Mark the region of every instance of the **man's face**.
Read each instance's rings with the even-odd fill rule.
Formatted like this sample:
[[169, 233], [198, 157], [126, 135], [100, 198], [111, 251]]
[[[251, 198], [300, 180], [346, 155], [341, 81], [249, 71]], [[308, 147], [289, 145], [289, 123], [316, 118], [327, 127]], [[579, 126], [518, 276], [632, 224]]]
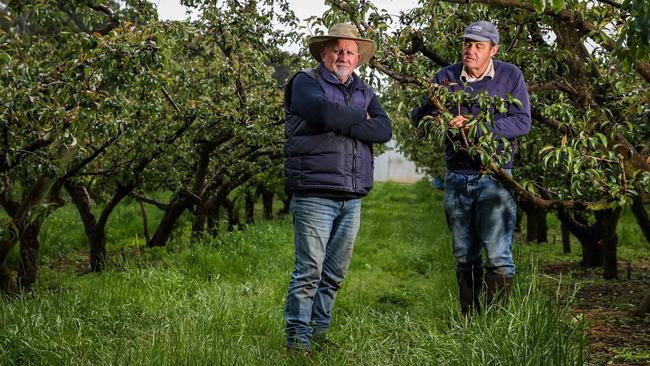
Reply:
[[340, 81], [345, 83], [358, 65], [360, 57], [358, 45], [354, 40], [339, 39], [326, 44], [321, 51], [321, 58], [325, 67], [337, 77]]
[[479, 41], [465, 40], [462, 55], [464, 65], [470, 76], [477, 77], [481, 75], [487, 69], [490, 59], [498, 52], [498, 45], [493, 45], [488, 41]]

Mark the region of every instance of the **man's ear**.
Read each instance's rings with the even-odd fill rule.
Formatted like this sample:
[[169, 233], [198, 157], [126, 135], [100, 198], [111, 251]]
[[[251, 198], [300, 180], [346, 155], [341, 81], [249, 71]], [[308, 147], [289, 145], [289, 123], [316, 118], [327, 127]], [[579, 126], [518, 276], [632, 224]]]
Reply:
[[498, 54], [499, 46], [500, 45], [494, 45], [491, 50], [490, 55], [490, 57], [494, 56], [497, 52]]

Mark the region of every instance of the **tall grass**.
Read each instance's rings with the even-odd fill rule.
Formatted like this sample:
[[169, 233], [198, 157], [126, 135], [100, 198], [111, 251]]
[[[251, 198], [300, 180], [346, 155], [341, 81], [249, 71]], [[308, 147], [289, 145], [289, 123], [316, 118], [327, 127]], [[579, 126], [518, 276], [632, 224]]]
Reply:
[[469, 320], [460, 316], [457, 303], [453, 261], [449, 247], [449, 236], [442, 212], [442, 195], [423, 182], [408, 186], [389, 184], [378, 185], [364, 202], [362, 225], [349, 273], [337, 300], [330, 336], [342, 347], [338, 350], [318, 350], [310, 357], [289, 354], [285, 351], [282, 312], [292, 261], [292, 230], [290, 220], [258, 223], [244, 231], [225, 234], [198, 242], [182, 240], [161, 251], [127, 251], [128, 255], [117, 258], [105, 273], [87, 275], [43, 269], [34, 293], [14, 300], [0, 300], [0, 364], [5, 365], [110, 365], [291, 365], [295, 364], [362, 365], [581, 365], [585, 339], [584, 323], [573, 317], [551, 296], [540, 290], [534, 257], [523, 253], [513, 295], [505, 307], [492, 307], [483, 314]]

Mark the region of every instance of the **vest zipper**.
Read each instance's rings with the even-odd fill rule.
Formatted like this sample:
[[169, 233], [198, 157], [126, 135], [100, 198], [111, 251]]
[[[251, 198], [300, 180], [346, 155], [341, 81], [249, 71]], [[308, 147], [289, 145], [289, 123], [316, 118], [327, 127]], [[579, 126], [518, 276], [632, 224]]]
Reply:
[[[356, 139], [352, 138], [353, 142], [353, 150], [352, 173], [352, 184], [354, 192], [356, 192], [356, 171], [357, 149], [357, 143]], [[343, 90], [344, 90], [344, 94], [347, 106], [350, 106], [352, 94], [349, 89], [350, 88], [344, 87]]]
[[356, 176], [355, 172], [356, 170], [357, 150], [357, 142], [355, 138], [353, 141], [353, 153], [352, 172], [352, 182], [354, 191], [356, 192]]

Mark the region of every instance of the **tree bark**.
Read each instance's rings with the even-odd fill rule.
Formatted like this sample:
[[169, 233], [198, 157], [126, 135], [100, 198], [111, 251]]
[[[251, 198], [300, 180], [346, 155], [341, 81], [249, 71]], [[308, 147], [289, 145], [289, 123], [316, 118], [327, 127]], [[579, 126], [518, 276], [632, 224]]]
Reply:
[[526, 224], [527, 231], [526, 234], [526, 242], [529, 243], [535, 241], [538, 243], [548, 242], [548, 237], [547, 233], [548, 231], [546, 219], [547, 214], [547, 210], [543, 208], [527, 202], [527, 201], [522, 200], [518, 203], [527, 216]]
[[18, 293], [18, 288], [16, 280], [12, 274], [12, 272], [6, 264], [2, 263], [0, 266], [0, 293], [7, 295], [13, 295]]
[[631, 209], [634, 215], [639, 226], [645, 237], [647, 242], [650, 244], [650, 219], [640, 197], [636, 197], [633, 202]]
[[603, 265], [603, 279], [617, 279], [617, 245], [618, 239], [616, 233], [616, 229], [621, 211], [619, 207], [615, 209], [607, 209], [593, 212], [595, 219], [595, 223], [590, 223], [585, 218], [580, 215], [576, 215], [572, 219], [566, 210], [558, 210], [558, 216], [562, 222], [581, 243], [583, 251], [583, 258], [581, 265], [589, 267], [594, 267]]
[[211, 208], [210, 213], [208, 216], [207, 220], [208, 229], [211, 234], [211, 235], [215, 235], [218, 231], [219, 227], [219, 209], [220, 209], [219, 205], [214, 206], [216, 207]]
[[291, 194], [287, 194], [287, 197], [284, 199], [282, 199], [283, 207], [279, 210], [278, 214], [282, 217], [288, 215], [290, 211]]
[[643, 316], [647, 313], [650, 313], [650, 290], [648, 290], [648, 291], [639, 305], [635, 312], [635, 315], [639, 316]]
[[251, 190], [247, 190], [245, 196], [245, 209], [246, 223], [249, 224], [253, 224], [254, 222], [254, 210], [255, 196]]
[[617, 271], [617, 248], [618, 240], [616, 232], [617, 223], [620, 217], [620, 208], [593, 212], [596, 218], [596, 224], [599, 225], [598, 230], [603, 242], [603, 260], [604, 264], [603, 273], [603, 278], [606, 280], [618, 278]]
[[19, 287], [22, 291], [30, 291], [37, 278], [37, 258], [39, 246], [38, 235], [42, 226], [42, 221], [38, 221], [31, 222], [24, 230], [20, 239], [20, 262], [18, 270], [18, 278], [17, 282]]
[[208, 210], [205, 206], [205, 202], [206, 201], [202, 200], [197, 203], [192, 224], [192, 238], [198, 238], [204, 233], [208, 214]]
[[84, 226], [84, 230], [88, 241], [90, 253], [90, 267], [92, 271], [97, 272], [102, 270], [104, 265], [104, 261], [106, 257], [106, 248], [105, 235], [102, 229], [99, 228], [97, 220], [92, 212], [91, 207], [92, 203], [87, 189], [81, 184], [71, 182], [67, 181], [64, 185], [71, 197], [73, 202], [77, 208]]
[[239, 218], [235, 208], [235, 202], [227, 198], [222, 201], [222, 206], [226, 209], [228, 217], [228, 231], [234, 231], [240, 224]]
[[263, 215], [266, 220], [270, 220], [273, 219], [273, 201], [274, 193], [266, 189], [263, 189], [262, 191], [263, 211]]
[[603, 252], [602, 243], [598, 243], [594, 236], [595, 235], [590, 224], [579, 214], [574, 214], [573, 219], [567, 210], [560, 209], [557, 214], [559, 219], [578, 240], [580, 242], [582, 249], [582, 260], [579, 265], [586, 267], [597, 267], [603, 265]]
[[163, 218], [159, 224], [154, 235], [147, 245], [149, 247], [160, 247], [165, 246], [171, 234], [176, 223], [185, 210], [192, 206], [192, 200], [187, 195], [177, 192], [174, 197], [170, 206], [165, 212]]
[[562, 236], [563, 252], [564, 254], [568, 254], [571, 253], [571, 243], [570, 232], [567, 227], [564, 223], [561, 223], [561, 232]]
[[140, 207], [143, 223], [143, 232], [146, 242], [150, 242], [150, 234], [148, 228], [148, 217], [144, 204], [142, 200], [138, 200], [138, 202]]

